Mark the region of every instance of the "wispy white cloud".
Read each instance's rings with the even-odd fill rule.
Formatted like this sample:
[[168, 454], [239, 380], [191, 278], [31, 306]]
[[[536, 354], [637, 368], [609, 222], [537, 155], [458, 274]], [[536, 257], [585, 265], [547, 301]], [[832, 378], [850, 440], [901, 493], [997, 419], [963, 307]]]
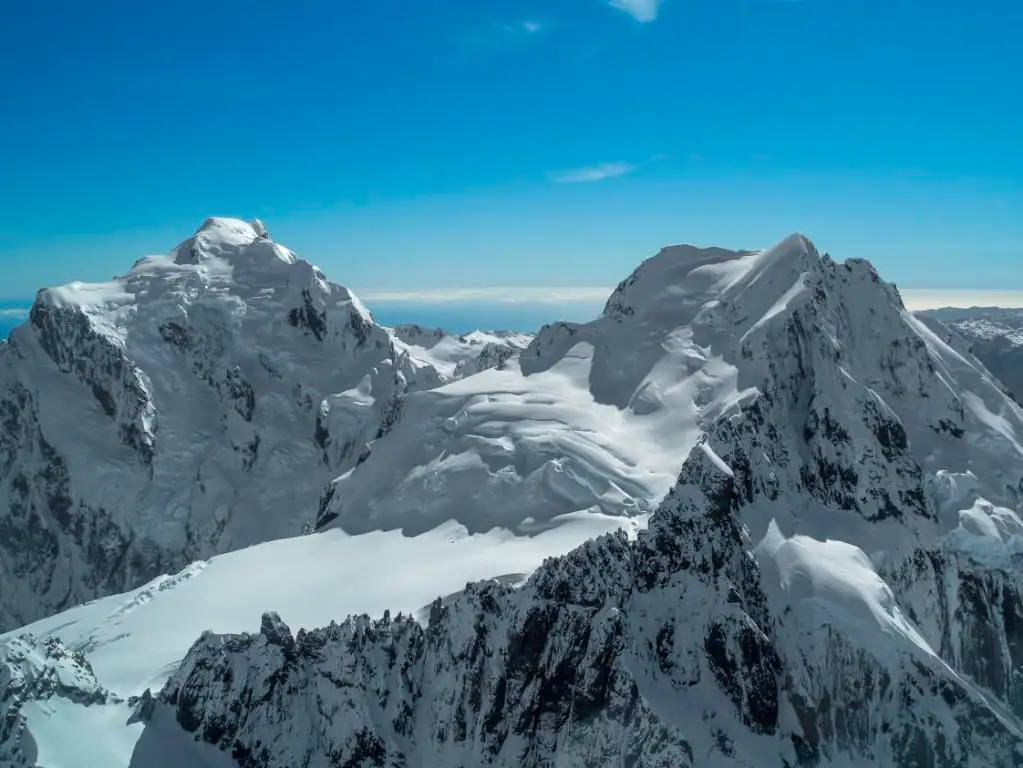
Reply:
[[664, 160], [667, 156], [663, 154], [656, 154], [642, 162], [636, 163], [621, 161], [605, 163], [558, 172], [552, 175], [553, 180], [558, 183], [578, 183], [595, 182], [626, 175], [644, 166]]
[[0, 318], [8, 319], [12, 318], [17, 319], [26, 318], [29, 313], [29, 308], [0, 308]]
[[561, 172], [554, 175], [553, 180], [559, 183], [577, 183], [594, 182], [626, 175], [637, 168], [636, 164], [622, 161], [603, 163], [598, 165], [579, 168]]
[[656, 21], [660, 7], [666, 0], [609, 0], [609, 5], [617, 9], [625, 12], [641, 23], [647, 23]]
[[509, 304], [542, 303], [604, 302], [612, 292], [612, 287], [468, 287], [402, 291], [398, 290], [358, 291], [359, 298], [370, 304], [389, 302], [396, 303], [479, 303], [483, 302]]

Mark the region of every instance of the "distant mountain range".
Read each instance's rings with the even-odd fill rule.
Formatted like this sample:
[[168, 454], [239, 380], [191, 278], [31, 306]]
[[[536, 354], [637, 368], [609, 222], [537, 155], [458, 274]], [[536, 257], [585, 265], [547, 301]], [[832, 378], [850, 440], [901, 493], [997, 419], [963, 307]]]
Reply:
[[1023, 395], [1023, 309], [1006, 309], [994, 307], [975, 307], [966, 309], [948, 308], [919, 313], [924, 317], [940, 321], [962, 340], [968, 351], [980, 359], [991, 372], [1003, 382], [1018, 402]]

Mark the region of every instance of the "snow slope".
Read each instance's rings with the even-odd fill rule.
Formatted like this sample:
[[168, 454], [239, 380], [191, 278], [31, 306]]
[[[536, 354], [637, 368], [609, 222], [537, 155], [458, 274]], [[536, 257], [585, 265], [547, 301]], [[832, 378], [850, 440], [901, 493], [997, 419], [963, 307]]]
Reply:
[[[674, 382], [703, 395], [703, 429], [670, 492], [634, 542], [610, 535], [546, 563], [522, 588], [484, 582], [431, 609], [426, 629], [408, 618], [355, 618], [296, 636], [274, 613], [263, 617], [258, 634], [201, 636], [158, 697], [153, 722], [178, 721], [180, 743], [205, 742], [247, 766], [376, 765], [901, 766], [1015, 766], [1023, 759], [1023, 583], [1014, 549], [1023, 495], [1023, 414], [982, 364], [952, 347], [904, 309], [900, 296], [865, 261], [833, 262], [797, 235], [762, 253], [678, 252], [646, 263], [620, 287], [596, 323], [543, 330], [520, 360], [527, 379], [575, 362], [577, 391], [586, 386], [594, 405], [627, 404], [633, 417], [672, 404]], [[628, 324], [642, 316], [660, 317], [661, 325]], [[698, 377], [707, 365], [729, 375]]]

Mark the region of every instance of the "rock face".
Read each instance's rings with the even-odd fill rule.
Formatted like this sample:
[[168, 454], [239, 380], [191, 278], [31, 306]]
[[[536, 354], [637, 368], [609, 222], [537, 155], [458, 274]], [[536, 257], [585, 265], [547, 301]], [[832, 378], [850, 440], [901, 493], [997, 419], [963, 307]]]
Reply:
[[[627, 390], [643, 394], [640, 410], [664, 401], [666, 389], [635, 387], [658, 362], [654, 348], [671, 344], [691, 366], [731, 371], [735, 396], [728, 403], [697, 396], [712, 418], [682, 467], [677, 482], [634, 543], [622, 534], [603, 537], [541, 567], [521, 589], [480, 582], [446, 603], [435, 602], [426, 628], [407, 617], [355, 618], [295, 636], [274, 614], [265, 615], [259, 634], [202, 636], [156, 699], [190, 737], [214, 746], [244, 766], [723, 766], [1023, 766], [1023, 521], [1023, 413], [982, 365], [952, 347], [904, 308], [898, 294], [865, 261], [834, 262], [797, 235], [758, 254], [689, 249], [662, 252], [619, 286], [597, 324], [549, 326], [522, 356], [522, 371], [538, 375], [581, 340], [597, 347], [589, 380], [597, 402], [612, 402]], [[633, 342], [632, 368], [600, 357], [642, 312], [675, 319]]]
[[36, 746], [27, 730], [23, 709], [34, 703], [45, 703], [58, 698], [81, 705], [88, 706], [116, 703], [118, 699], [100, 685], [96, 679], [91, 667], [81, 652], [68, 650], [58, 639], [37, 640], [27, 635], [0, 643], [0, 767], [36, 766]]
[[0, 583], [0, 629], [13, 627], [81, 601], [129, 588], [200, 558], [273, 538], [297, 534], [312, 524], [326, 482], [355, 465], [399, 418], [405, 393], [438, 385], [442, 377], [433, 367], [402, 352], [351, 293], [272, 240], [260, 223], [212, 218], [167, 256], [142, 259], [126, 276], [101, 285], [74, 284], [40, 292], [27, 322], [0, 349]]
[[947, 308], [917, 313], [927, 321], [941, 323], [944, 327], [944, 334], [953, 344], [957, 341], [984, 364], [1006, 387], [1018, 403], [1023, 396], [1023, 309], [1013, 309], [975, 307], [966, 309]]

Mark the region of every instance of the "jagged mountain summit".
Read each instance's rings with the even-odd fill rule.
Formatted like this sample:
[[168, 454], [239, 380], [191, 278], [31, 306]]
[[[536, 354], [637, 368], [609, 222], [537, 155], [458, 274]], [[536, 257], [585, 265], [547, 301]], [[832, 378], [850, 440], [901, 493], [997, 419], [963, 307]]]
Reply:
[[[408, 398], [399, 423], [332, 487], [339, 513], [305, 543], [338, 541], [361, 520], [388, 530], [417, 514], [473, 516], [443, 499], [448, 492], [508, 523], [522, 512], [500, 498], [494, 476], [507, 478], [508, 495], [530, 487], [541, 537], [560, 534], [579, 513], [549, 514], [544, 506], [597, 500], [587, 520], [622, 520], [626, 497], [645, 499], [672, 473], [646, 531], [605, 535], [545, 564], [529, 578], [477, 582], [410, 616], [385, 613], [385, 598], [324, 629], [309, 629], [308, 617], [290, 621], [288, 603], [263, 617], [256, 634], [225, 632], [215, 610], [208, 610], [210, 627], [179, 664], [131, 639], [132, 620], [106, 619], [125, 598], [111, 598], [28, 627], [36, 644], [56, 638], [91, 661], [97, 685], [133, 702], [100, 704], [89, 713], [89, 723], [131, 719], [134, 768], [156, 768], [162, 759], [194, 764], [261, 766], [754, 766], [1017, 766], [1023, 764], [1023, 598], [1019, 568], [1023, 551], [1023, 413], [984, 366], [906, 311], [898, 294], [863, 260], [835, 263], [798, 235], [756, 254], [686, 247], [664, 249], [621, 284], [595, 322], [545, 327], [516, 362]], [[60, 702], [18, 704], [22, 734], [70, 739], [84, 715], [47, 720], [37, 710]], [[358, 500], [361, 472], [377, 464], [396, 465], [387, 508]], [[410, 439], [433, 436], [439, 423], [452, 452], [426, 465], [405, 451]], [[174, 585], [131, 598], [144, 611], [173, 611]], [[658, 443], [681, 454], [678, 472], [640, 460]], [[559, 458], [572, 457], [533, 476], [517, 457]], [[394, 513], [395, 504], [413, 496], [418, 465], [422, 505]], [[386, 557], [380, 572], [400, 579], [401, 561]], [[432, 534], [393, 539], [413, 548], [434, 540]], [[352, 605], [365, 585], [338, 583]], [[273, 552], [281, 541], [229, 557]], [[415, 583], [423, 563], [417, 560], [403, 580]]]
[[[0, 628], [10, 628], [80, 602], [136, 586], [197, 559], [300, 532], [314, 523], [320, 498], [329, 480], [355, 465], [398, 420], [404, 395], [437, 386], [469, 371], [505, 362], [523, 342], [514, 337], [504, 349], [497, 337], [482, 346], [465, 341], [447, 345], [456, 362], [448, 371], [414, 356], [399, 335], [377, 325], [352, 292], [327, 280], [320, 270], [273, 241], [261, 223], [212, 218], [168, 255], [142, 259], [124, 276], [104, 284], [74, 284], [39, 292], [29, 318], [0, 349], [0, 581]], [[484, 352], [499, 351], [491, 362]]]
[[942, 323], [947, 330], [938, 332], [944, 334], [949, 342], [966, 348], [982, 362], [1008, 389], [1011, 394], [1019, 403], [1023, 397], [1023, 309], [1010, 309], [993, 307], [949, 308], [924, 311], [917, 314], [928, 321]]

